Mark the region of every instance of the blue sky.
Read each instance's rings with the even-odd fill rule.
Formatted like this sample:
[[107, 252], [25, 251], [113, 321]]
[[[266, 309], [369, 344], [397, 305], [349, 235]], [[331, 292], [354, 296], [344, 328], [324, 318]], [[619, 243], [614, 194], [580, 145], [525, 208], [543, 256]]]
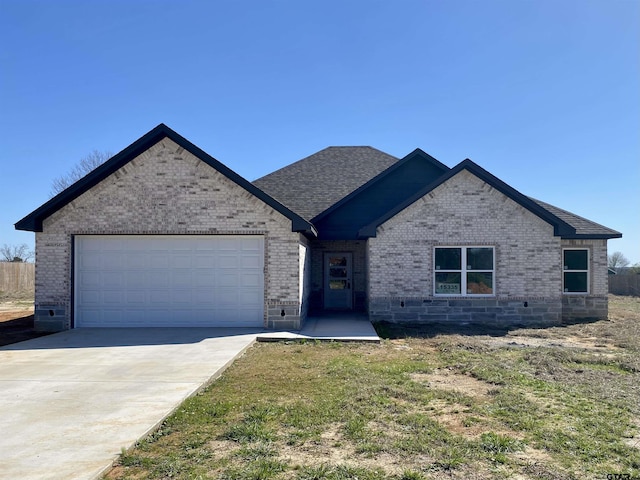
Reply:
[[52, 179], [68, 171], [79, 159], [95, 149], [117, 153], [162, 121], [247, 179], [254, 179], [330, 145], [370, 145], [401, 158], [418, 146], [451, 167], [468, 157], [526, 195], [538, 198], [622, 232], [625, 237], [609, 242], [610, 252], [621, 250], [633, 263], [640, 262], [640, 2], [633, 0], [556, 0], [290, 1], [192, 0], [170, 1], [122, 0], [64, 1], [0, 0], [0, 244], [34, 243], [34, 233], [15, 231], [12, 225], [48, 199]]

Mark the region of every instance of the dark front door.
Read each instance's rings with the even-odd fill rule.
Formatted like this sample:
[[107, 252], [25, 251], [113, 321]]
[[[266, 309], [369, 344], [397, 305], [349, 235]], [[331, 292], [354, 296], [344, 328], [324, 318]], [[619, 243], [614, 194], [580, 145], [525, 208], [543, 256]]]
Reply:
[[336, 252], [338, 253], [324, 253], [324, 309], [352, 309], [353, 305], [352, 282], [352, 253]]

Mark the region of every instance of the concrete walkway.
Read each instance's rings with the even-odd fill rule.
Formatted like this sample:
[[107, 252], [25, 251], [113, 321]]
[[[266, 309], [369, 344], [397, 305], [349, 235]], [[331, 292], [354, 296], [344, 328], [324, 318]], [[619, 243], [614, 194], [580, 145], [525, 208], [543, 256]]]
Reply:
[[172, 329], [81, 329], [68, 331], [0, 348], [0, 403], [2, 410], [0, 417], [0, 479], [90, 479], [98, 477], [108, 468], [123, 448], [127, 448], [153, 429], [184, 400], [216, 377], [254, 342], [258, 332], [247, 329], [176, 328]]
[[301, 331], [268, 332], [260, 334], [256, 340], [260, 341], [301, 340], [342, 341], [373, 342], [381, 342], [367, 315], [363, 313], [345, 312], [329, 312], [313, 316], [308, 317]]

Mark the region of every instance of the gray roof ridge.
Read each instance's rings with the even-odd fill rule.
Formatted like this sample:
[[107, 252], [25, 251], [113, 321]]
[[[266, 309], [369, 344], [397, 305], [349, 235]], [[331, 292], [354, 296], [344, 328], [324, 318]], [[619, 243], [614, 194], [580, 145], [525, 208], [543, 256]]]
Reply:
[[356, 146], [350, 145], [341, 146], [339, 145], [330, 145], [303, 158], [294, 162], [283, 166], [258, 178], [252, 180], [252, 183], [259, 181], [285, 170], [300, 164], [317, 155], [328, 150], [333, 149], [369, 149], [383, 154], [396, 159], [397, 160], [401, 160], [395, 156], [371, 146], [367, 145]]

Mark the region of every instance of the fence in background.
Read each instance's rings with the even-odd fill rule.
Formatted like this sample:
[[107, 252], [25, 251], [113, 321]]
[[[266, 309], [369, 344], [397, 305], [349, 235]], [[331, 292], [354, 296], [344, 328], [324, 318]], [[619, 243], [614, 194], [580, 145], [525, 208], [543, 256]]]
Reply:
[[0, 292], [29, 292], [34, 291], [35, 279], [35, 263], [9, 262], [0, 262]]
[[635, 274], [623, 275], [611, 275], [608, 277], [609, 283], [609, 293], [617, 295], [621, 295], [640, 296], [640, 275]]
[[[35, 263], [9, 262], [0, 262], [0, 292], [30, 292], [34, 291], [35, 279]], [[635, 274], [633, 275], [611, 275], [608, 277], [609, 283], [609, 293], [617, 295], [623, 295], [640, 296], [640, 275]]]

